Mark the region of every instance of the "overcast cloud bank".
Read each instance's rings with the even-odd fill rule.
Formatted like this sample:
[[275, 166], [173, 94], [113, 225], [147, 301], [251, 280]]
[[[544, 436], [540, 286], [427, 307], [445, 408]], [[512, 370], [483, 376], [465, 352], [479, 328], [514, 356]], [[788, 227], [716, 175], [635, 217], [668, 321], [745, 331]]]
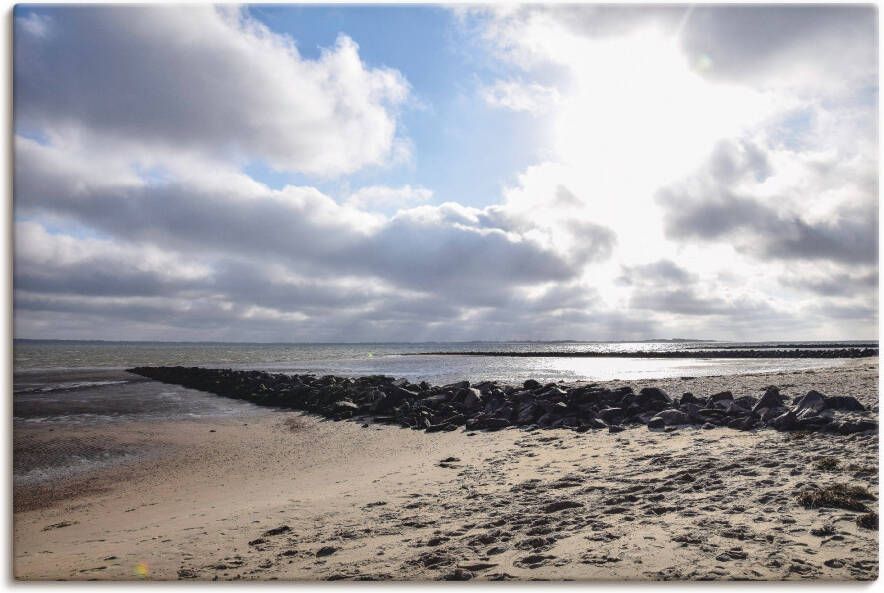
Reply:
[[[363, 186], [335, 196], [317, 186], [364, 171], [403, 168], [421, 151], [402, 124], [401, 113], [424, 99], [393, 63], [370, 67], [345, 31], [315, 58], [304, 58], [294, 39], [273, 31], [239, 7], [47, 7], [15, 13], [15, 332], [17, 337], [267, 341], [364, 341], [494, 339], [624, 339], [691, 335], [727, 339], [844, 339], [877, 337], [877, 36], [874, 9], [865, 7], [544, 7], [453, 10], [451, 25], [500, 64], [501, 78], [474, 81], [474, 101], [554, 129], [547, 157], [521, 172], [483, 207], [440, 199], [425, 184]], [[299, 174], [305, 183], [276, 188], [251, 170], [256, 166]]]

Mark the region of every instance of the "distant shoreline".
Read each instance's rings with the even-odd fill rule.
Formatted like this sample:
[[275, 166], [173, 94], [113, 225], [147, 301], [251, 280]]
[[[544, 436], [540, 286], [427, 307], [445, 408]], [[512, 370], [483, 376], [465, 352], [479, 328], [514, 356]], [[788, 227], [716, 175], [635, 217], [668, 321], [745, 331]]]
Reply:
[[411, 353], [403, 353], [402, 356], [472, 356], [495, 357], [529, 357], [552, 358], [689, 358], [704, 359], [727, 358], [819, 358], [823, 359], [842, 358], [860, 358], [878, 356], [878, 348], [852, 348], [813, 350], [795, 348], [797, 349], [783, 351], [766, 349], [756, 350], [715, 350], [667, 351], [589, 352], [577, 352], [571, 351], [561, 352], [539, 351], [526, 352], [508, 351], [442, 351]]

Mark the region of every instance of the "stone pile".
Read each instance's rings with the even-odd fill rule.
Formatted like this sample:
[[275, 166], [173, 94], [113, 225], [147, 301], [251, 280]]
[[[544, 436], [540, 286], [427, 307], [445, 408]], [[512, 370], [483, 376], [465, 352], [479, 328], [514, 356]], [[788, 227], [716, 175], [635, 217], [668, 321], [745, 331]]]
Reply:
[[775, 386], [768, 387], [760, 398], [749, 395], [737, 397], [727, 391], [704, 397], [687, 393], [675, 398], [659, 388], [643, 388], [637, 394], [628, 385], [614, 389], [596, 385], [566, 386], [554, 383], [544, 384], [528, 379], [520, 388], [489, 381], [472, 384], [468, 381], [439, 386], [382, 376], [348, 377], [274, 374], [258, 371], [241, 371], [192, 367], [138, 367], [129, 372], [156, 380], [267, 406], [304, 410], [334, 419], [365, 418], [431, 432], [454, 430], [464, 426], [467, 430], [497, 430], [512, 426], [546, 428], [569, 428], [579, 432], [598, 428], [619, 433], [625, 426], [643, 424], [650, 429], [669, 430], [677, 426], [696, 425], [706, 429], [718, 427], [746, 430], [768, 427], [781, 431], [819, 431], [843, 435], [877, 430], [878, 422], [866, 418], [867, 409], [852, 396], [825, 396], [815, 391], [789, 401]]

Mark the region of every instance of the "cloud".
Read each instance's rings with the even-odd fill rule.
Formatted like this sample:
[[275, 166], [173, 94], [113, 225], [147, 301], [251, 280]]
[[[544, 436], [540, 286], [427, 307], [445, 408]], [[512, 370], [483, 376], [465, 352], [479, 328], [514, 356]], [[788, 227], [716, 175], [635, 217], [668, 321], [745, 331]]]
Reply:
[[[204, 178], [190, 172], [190, 179], [154, 180], [121, 170], [118, 176], [105, 177], [93, 159], [85, 166], [78, 152], [73, 153], [18, 137], [16, 167], [17, 215], [38, 216], [88, 226], [115, 239], [157, 246], [198, 257], [238, 257], [275, 263], [303, 276], [346, 275], [378, 279], [404, 289], [455, 295], [461, 302], [488, 301], [516, 286], [565, 280], [579, 274], [585, 264], [608, 257], [612, 238], [610, 231], [592, 224], [575, 223], [573, 231], [581, 233], [581, 248], [571, 253], [544, 239], [548, 230], [522, 221], [520, 228], [494, 221], [485, 210], [465, 207], [452, 203], [401, 210], [392, 217], [366, 212], [336, 201], [313, 188], [288, 186], [277, 191], [231, 172], [215, 170]], [[506, 215], [508, 210], [496, 208], [497, 215]]]
[[[421, 171], [393, 170], [413, 148], [419, 155], [425, 140], [405, 138], [399, 114], [413, 102], [411, 84], [394, 68], [366, 64], [356, 43], [345, 34], [313, 60], [300, 55], [295, 40], [271, 31], [240, 8], [186, 7], [42, 7], [15, 13], [15, 333], [23, 337], [308, 341], [516, 339], [637, 339], [666, 335], [741, 339], [867, 337], [877, 316], [877, 180], [876, 33], [867, 7], [664, 7], [539, 6], [460, 10], [465, 22], [475, 19], [493, 78], [477, 81], [481, 92], [456, 97], [542, 117], [549, 143], [515, 150], [537, 161], [503, 182], [501, 193], [470, 205], [419, 183]], [[270, 187], [256, 171], [293, 171], [291, 185]], [[445, 111], [438, 111], [422, 130], [445, 132]]]
[[527, 112], [533, 115], [540, 115], [555, 107], [560, 100], [560, 95], [557, 89], [534, 83], [527, 83], [517, 80], [498, 80], [492, 85], [481, 88], [481, 95], [485, 102], [493, 107], [502, 108], [520, 112]]
[[[735, 143], [724, 143], [699, 173], [683, 182], [660, 190], [657, 199], [664, 208], [664, 226], [667, 237], [679, 241], [729, 241], [740, 251], [763, 260], [822, 260], [866, 264], [877, 262], [878, 244], [877, 206], [870, 187], [860, 187], [848, 193], [848, 199], [831, 204], [825, 216], [812, 221], [803, 216], [799, 208], [806, 207], [801, 193], [806, 188], [793, 186], [779, 188], [779, 195], [765, 195], [764, 186], [771, 174], [767, 158], [755, 148], [750, 149]], [[831, 162], [824, 168], [826, 176], [844, 176], [850, 171]], [[807, 163], [798, 162], [799, 166], [807, 168]]]
[[365, 67], [355, 42], [343, 34], [314, 61], [303, 58], [290, 38], [274, 33], [249, 16], [247, 9], [200, 6], [102, 7], [53, 7], [44, 14], [17, 18], [14, 77], [17, 126], [41, 128], [50, 134], [91, 136], [112, 141], [201, 153], [238, 161], [264, 160], [275, 168], [324, 176], [336, 175], [384, 163], [393, 156], [398, 142], [396, 110], [409, 97], [409, 85], [397, 70]]
[[692, 274], [687, 270], [668, 260], [663, 259], [653, 263], [624, 267], [623, 272], [619, 280], [624, 284], [632, 286], [658, 282], [679, 284], [684, 283], [692, 283], [696, 281], [696, 275]]
[[433, 194], [432, 190], [418, 186], [405, 185], [400, 187], [392, 187], [376, 185], [359, 188], [346, 199], [346, 205], [359, 209], [370, 210], [381, 208], [398, 208], [428, 201], [432, 198]]
[[837, 268], [828, 272], [812, 271], [792, 271], [780, 279], [780, 283], [785, 287], [826, 297], [849, 297], [866, 296], [872, 292], [877, 292], [879, 278], [877, 269], [857, 273], [853, 273]]
[[[733, 82], [767, 88], [785, 88], [829, 95], [850, 92], [856, 87], [874, 83], [877, 78], [877, 16], [875, 7], [868, 5], [839, 6], [807, 5], [763, 6], [755, 5], [613, 6], [567, 5], [548, 6], [528, 5], [483, 7], [460, 11], [462, 19], [481, 31], [484, 38], [500, 55], [525, 67], [536, 67], [546, 61], [560, 61], [555, 52], [566, 49], [558, 40], [570, 37], [604, 40], [622, 38], [640, 30], [653, 30], [674, 38], [696, 72], [712, 80]], [[559, 39], [545, 44], [549, 31], [554, 31]]]
[[776, 316], [777, 312], [765, 301], [754, 298], [730, 294], [715, 294], [716, 288], [710, 283], [704, 282], [702, 278], [669, 260], [663, 259], [651, 263], [632, 266], [624, 266], [620, 281], [633, 288], [629, 302], [632, 309], [653, 311], [659, 314], [667, 313], [690, 316], [726, 316], [733, 319], [757, 321], [759, 317]]

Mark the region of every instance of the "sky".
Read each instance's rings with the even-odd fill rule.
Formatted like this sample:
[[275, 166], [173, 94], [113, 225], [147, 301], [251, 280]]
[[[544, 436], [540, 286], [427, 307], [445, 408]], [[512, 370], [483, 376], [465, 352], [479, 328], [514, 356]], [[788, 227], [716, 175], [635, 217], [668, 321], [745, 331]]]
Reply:
[[14, 13], [14, 335], [19, 338], [297, 342], [516, 340], [620, 340], [686, 337], [746, 341], [878, 339], [878, 14], [873, 6], [653, 6], [530, 5], [500, 4], [485, 6], [17, 6]]

